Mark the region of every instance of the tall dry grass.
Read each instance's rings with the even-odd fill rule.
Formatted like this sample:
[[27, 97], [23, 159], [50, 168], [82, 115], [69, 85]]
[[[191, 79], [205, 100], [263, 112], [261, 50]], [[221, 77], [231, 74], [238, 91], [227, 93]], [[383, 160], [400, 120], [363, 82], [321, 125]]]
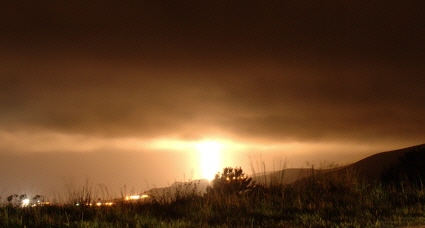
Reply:
[[[355, 170], [345, 169], [340, 167], [322, 168], [311, 167], [303, 172], [299, 180], [291, 184], [284, 183], [283, 178], [257, 183], [246, 191], [224, 192], [220, 195], [207, 193], [198, 195], [199, 188], [193, 184], [181, 183], [171, 200], [159, 199], [129, 204], [124, 202], [118, 203], [111, 207], [76, 206], [72, 204], [61, 206], [56, 205], [43, 207], [25, 208], [19, 208], [4, 206], [0, 208], [0, 227], [389, 227], [425, 224], [425, 189], [419, 186], [404, 184], [402, 190], [397, 186], [385, 185], [378, 183], [372, 184], [360, 179]], [[70, 202], [80, 199], [84, 201], [95, 199], [101, 192], [87, 184], [80, 192], [75, 192], [69, 196]]]

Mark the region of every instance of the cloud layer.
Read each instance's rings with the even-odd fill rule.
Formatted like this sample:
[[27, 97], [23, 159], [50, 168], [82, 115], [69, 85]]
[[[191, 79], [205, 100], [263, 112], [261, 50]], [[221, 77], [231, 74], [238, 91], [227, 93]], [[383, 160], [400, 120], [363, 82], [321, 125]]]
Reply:
[[8, 10], [0, 15], [5, 33], [0, 40], [0, 81], [0, 123], [4, 131], [56, 131], [61, 133], [93, 135], [111, 137], [169, 137], [193, 139], [216, 135], [242, 140], [274, 141], [389, 142], [422, 143], [425, 133], [420, 126], [424, 126], [424, 70], [423, 13], [413, 2], [396, 4], [380, 1], [372, 3], [349, 3], [338, 1], [293, 3], [282, 1], [261, 2], [251, 1], [240, 3], [194, 2], [188, 1], [178, 3], [100, 4], [89, 3], [83, 7], [74, 3], [54, 3], [43, 5], [38, 3], [20, 4], [9, 3]]

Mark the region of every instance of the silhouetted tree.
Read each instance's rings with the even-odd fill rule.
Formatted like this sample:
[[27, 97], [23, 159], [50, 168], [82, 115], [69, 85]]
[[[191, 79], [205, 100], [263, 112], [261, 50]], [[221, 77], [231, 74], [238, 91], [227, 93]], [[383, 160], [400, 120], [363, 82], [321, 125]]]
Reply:
[[9, 203], [11, 203], [13, 199], [17, 199], [18, 197], [18, 195], [16, 194], [15, 194], [8, 196], [7, 199]]
[[37, 195], [33, 197], [32, 200], [34, 203], [44, 202], [44, 197], [40, 195]]
[[249, 191], [254, 187], [254, 183], [251, 178], [245, 175], [245, 174], [241, 168], [237, 168], [225, 167], [222, 174], [217, 173], [214, 180], [212, 182], [212, 186], [207, 188], [207, 194], [224, 195], [237, 194], [241, 194], [245, 192]]

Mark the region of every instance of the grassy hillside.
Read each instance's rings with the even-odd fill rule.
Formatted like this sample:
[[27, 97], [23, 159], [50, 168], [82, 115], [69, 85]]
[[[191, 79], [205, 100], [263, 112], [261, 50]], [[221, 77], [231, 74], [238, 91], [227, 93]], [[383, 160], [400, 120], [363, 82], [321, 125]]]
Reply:
[[[293, 170], [283, 173], [275, 172], [276, 179], [288, 174], [283, 182], [275, 181], [253, 184], [252, 180], [243, 175], [234, 176], [223, 176], [206, 192], [199, 194], [195, 183], [177, 183], [172, 187], [176, 190], [171, 200], [162, 200], [160, 195], [141, 201], [130, 203], [122, 200], [111, 206], [57, 205], [30, 207], [15, 207], [6, 204], [0, 207], [0, 227], [403, 227], [425, 225], [425, 188], [421, 185], [410, 183], [403, 179], [403, 184], [395, 182], [371, 182], [363, 177], [366, 167], [377, 167], [385, 173], [391, 170], [404, 170], [398, 164], [404, 164], [407, 152], [415, 151], [415, 155], [424, 153], [423, 146], [379, 154], [365, 159], [341, 169], [322, 172], [314, 169], [306, 170]], [[307, 176], [292, 182], [289, 173], [297, 176], [302, 171], [309, 172]], [[96, 199], [95, 193], [84, 190], [84, 194], [89, 199]], [[378, 161], [385, 161], [388, 165], [372, 165]], [[415, 161], [423, 158], [415, 156]], [[225, 185], [234, 186], [226, 189]], [[273, 175], [266, 178], [272, 179]]]

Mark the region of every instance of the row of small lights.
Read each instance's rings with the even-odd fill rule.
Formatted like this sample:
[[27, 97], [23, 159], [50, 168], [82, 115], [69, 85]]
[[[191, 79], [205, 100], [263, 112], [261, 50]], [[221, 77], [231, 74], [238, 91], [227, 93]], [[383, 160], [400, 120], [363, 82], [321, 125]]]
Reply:
[[127, 201], [133, 200], [137, 200], [144, 199], [149, 197], [149, 195], [145, 194], [141, 194], [143, 195], [136, 195], [126, 196], [125, 199]]
[[[36, 203], [31, 205], [33, 207], [37, 206], [50, 205], [50, 202], [45, 202], [37, 201]], [[30, 200], [28, 199], [23, 199], [22, 202], [21, 206], [23, 207], [27, 207], [30, 206]]]
[[[236, 177], [238, 178], [234, 177], [232, 179], [234, 180], [239, 179], [237, 180], [246, 179], [246, 177]], [[230, 181], [230, 178], [228, 177], [226, 177], [226, 181]]]
[[[135, 195], [127, 196], [125, 197], [125, 201], [134, 201], [148, 198], [150, 196], [146, 194], [141, 194], [143, 195]], [[107, 206], [111, 206], [115, 204], [114, 202], [109, 202], [101, 203], [103, 202], [98, 202], [94, 205], [99, 206], [103, 206], [101, 205]], [[21, 206], [24, 207], [30, 206], [30, 202], [30, 200], [28, 199], [23, 199], [22, 202]], [[44, 202], [36, 201], [38, 202], [32, 205], [31, 206], [35, 206], [50, 205], [50, 202]], [[86, 206], [93, 206], [93, 204], [91, 203], [87, 203]], [[79, 203], [74, 204], [77, 206], [78, 206], [82, 205]]]
[[[107, 206], [111, 206], [115, 204], [116, 203], [110, 202], [101, 203], [103, 202], [98, 202], [94, 205], [99, 206], [103, 206], [101, 205]], [[93, 204], [91, 203], [86, 203], [85, 206], [93, 206]], [[74, 205], [79, 206], [80, 206], [80, 203], [77, 203]]]
[[[134, 201], [148, 198], [149, 196], [145, 194], [141, 195], [135, 195], [127, 196], [125, 197], [125, 201]], [[98, 202], [94, 204], [97, 206], [112, 206], [116, 203], [112, 202], [108, 202], [102, 203], [103, 202]], [[93, 204], [92, 203], [88, 203], [84, 205], [87, 206], [93, 206]], [[76, 203], [76, 206], [80, 206], [80, 203]]]

